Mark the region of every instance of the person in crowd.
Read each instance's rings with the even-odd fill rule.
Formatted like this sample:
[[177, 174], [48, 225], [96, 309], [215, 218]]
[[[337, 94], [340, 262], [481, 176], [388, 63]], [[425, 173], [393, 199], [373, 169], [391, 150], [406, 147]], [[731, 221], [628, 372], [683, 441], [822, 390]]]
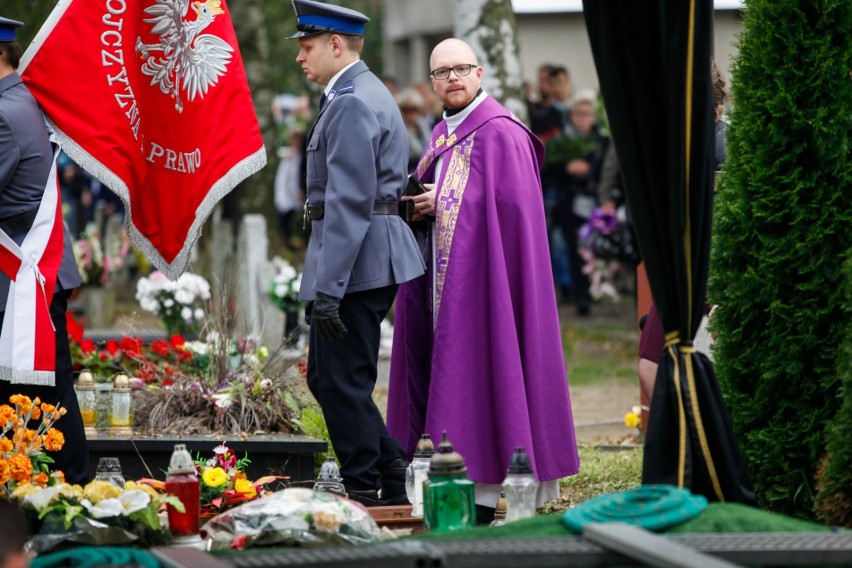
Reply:
[[279, 149], [280, 160], [274, 180], [274, 203], [278, 218], [278, 223], [282, 242], [285, 248], [290, 248], [293, 234], [293, 228], [292, 224], [295, 213], [302, 208], [305, 200], [305, 194], [301, 170], [304, 132], [299, 128], [292, 128], [288, 136], [288, 145]]
[[24, 568], [29, 565], [29, 556], [25, 549], [25, 545], [29, 536], [27, 531], [28, 523], [24, 513], [11, 501], [0, 499], [0, 548], [0, 568]]
[[560, 172], [556, 202], [553, 212], [554, 222], [560, 225], [567, 243], [573, 300], [577, 315], [584, 316], [589, 315], [592, 299], [590, 293], [588, 276], [583, 270], [584, 262], [579, 252], [579, 231], [597, 205], [597, 191], [603, 156], [610, 140], [600, 129], [597, 122], [597, 97], [592, 89], [584, 89], [575, 95], [569, 115], [570, 120], [564, 129], [561, 162], [557, 165]]
[[[665, 344], [665, 334], [661, 320], [653, 303], [642, 327], [638, 354], [639, 358], [638, 371], [642, 393], [651, 404], [659, 363]], [[725, 80], [714, 61], [711, 64], [711, 80], [713, 85], [715, 126], [716, 131], [714, 155], [715, 172], [721, 170], [726, 157], [726, 139], [727, 123], [723, 120], [724, 104], [729, 95]], [[710, 347], [711, 341], [707, 327], [714, 308], [705, 304], [705, 317], [700, 326], [693, 343], [699, 350], [711, 356]]]
[[422, 96], [413, 88], [406, 88], [399, 92], [395, 98], [402, 114], [408, 136], [409, 148], [409, 156], [408, 169], [409, 173], [413, 172], [419, 160], [419, 156], [424, 152], [432, 128], [427, 126], [422, 113], [425, 103]]
[[570, 98], [572, 85], [569, 72], [565, 66], [550, 64], [544, 64], [539, 69], [539, 102], [532, 106], [530, 114], [530, 127], [533, 132], [546, 143], [550, 139], [561, 134], [568, 121], [568, 114], [570, 110]]
[[86, 210], [93, 204], [90, 178], [85, 171], [63, 154], [63, 158], [59, 162], [59, 183], [65, 211], [65, 220], [73, 237], [79, 239], [89, 221]]
[[417, 81], [411, 85], [422, 97], [424, 104], [422, 110], [422, 119], [426, 127], [430, 132], [442, 119], [442, 104], [440, 100], [432, 89], [431, 85], [422, 81]]
[[308, 386], [321, 406], [349, 497], [366, 505], [406, 503], [405, 474], [407, 463], [402, 445], [389, 435], [372, 395], [376, 379], [381, 322], [390, 309], [399, 284], [421, 275], [425, 268], [413, 234], [399, 214], [399, 200], [407, 182], [408, 141], [402, 117], [389, 91], [360, 58], [367, 16], [353, 10], [310, 0], [294, 0], [298, 31], [290, 37], [299, 39], [298, 61], [308, 79], [324, 87], [318, 118], [307, 139], [307, 199], [304, 212], [312, 227], [299, 297], [310, 304], [305, 313], [310, 323], [308, 373]]
[[476, 498], [479, 521], [490, 521], [513, 449], [522, 445], [530, 456], [536, 476], [542, 482], [538, 502], [559, 497], [558, 480], [578, 471], [578, 459], [553, 282], [550, 271], [539, 171], [544, 146], [520, 121], [480, 88], [484, 72], [469, 44], [452, 38], [437, 44], [430, 58], [432, 86], [445, 105], [444, 119], [436, 128], [415, 172], [429, 191], [414, 198], [417, 220], [434, 219], [432, 226], [420, 238], [426, 240], [428, 274], [401, 286], [396, 305], [388, 407], [388, 428], [411, 456], [422, 433], [439, 440], [443, 430], [466, 461], [469, 477], [477, 483]]
[[[0, 230], [24, 252], [40, 260], [32, 267], [39, 278], [16, 280], [15, 286], [11, 286], [10, 274], [16, 274], [19, 268], [6, 260], [16, 253], [13, 247], [0, 243], [4, 258], [0, 264], [0, 324], [2, 328], [0, 358], [0, 404], [8, 402], [10, 395], [21, 394], [66, 408], [66, 414], [55, 424], [66, 440], [63, 448], [53, 455], [55, 468], [62, 471], [70, 483], [82, 483], [89, 479], [88, 452], [81, 415], [74, 390], [72, 364], [66, 325], [67, 304], [73, 290], [81, 284], [67, 228], [63, 232], [52, 229], [63, 221], [55, 209], [58, 201], [56, 164], [58, 149], [51, 141], [40, 108], [16, 71], [21, 55], [21, 47], [15, 39], [15, 30], [23, 23], [0, 17]], [[52, 291], [49, 312], [53, 333], [38, 324], [39, 294], [45, 302]], [[34, 352], [25, 358], [17, 349], [28, 341]], [[14, 322], [5, 318], [7, 309], [15, 306]], [[17, 347], [13, 358], [10, 345]], [[42, 288], [37, 285], [37, 280], [45, 282]]]

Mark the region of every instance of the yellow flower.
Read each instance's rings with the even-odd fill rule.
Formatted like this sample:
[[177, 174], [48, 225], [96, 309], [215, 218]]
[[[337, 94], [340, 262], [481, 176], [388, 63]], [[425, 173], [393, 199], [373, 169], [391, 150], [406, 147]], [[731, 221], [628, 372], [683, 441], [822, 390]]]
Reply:
[[109, 482], [105, 481], [94, 480], [85, 486], [83, 491], [85, 498], [89, 499], [94, 505], [105, 499], [116, 498], [122, 493], [122, 490]]
[[24, 497], [37, 492], [41, 489], [39, 487], [29, 482], [24, 482], [26, 483], [19, 484], [11, 494], [12, 498], [18, 501], [22, 501]]
[[139, 490], [144, 492], [149, 495], [152, 499], [156, 499], [160, 497], [159, 493], [155, 489], [149, 485], [145, 483], [137, 483], [133, 481], [127, 481], [125, 487], [125, 491], [135, 490]]
[[[4, 437], [0, 437], [0, 455], [6, 454], [13, 449], [13, 444], [9, 439]], [[0, 419], [0, 423], [2, 423], [2, 419]]]
[[624, 421], [626, 426], [630, 428], [634, 428], [638, 427], [641, 423], [641, 416], [637, 414], [632, 412], [628, 412], [625, 416]]
[[220, 466], [215, 468], [209, 468], [204, 470], [202, 474], [202, 479], [207, 486], [213, 487], [217, 487], [227, 482], [228, 480], [228, 475]]
[[237, 479], [234, 484], [234, 490], [238, 493], [247, 495], [248, 497], [253, 498], [257, 495], [257, 492], [250, 481], [246, 479]]

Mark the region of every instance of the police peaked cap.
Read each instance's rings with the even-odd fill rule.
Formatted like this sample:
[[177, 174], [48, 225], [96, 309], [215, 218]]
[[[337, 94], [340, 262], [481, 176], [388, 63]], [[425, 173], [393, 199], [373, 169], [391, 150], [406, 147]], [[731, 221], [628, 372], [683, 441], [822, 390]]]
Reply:
[[23, 26], [23, 22], [18, 21], [2, 17], [0, 17], [0, 41], [4, 42], [16, 40], [16, 29]]
[[370, 18], [355, 10], [312, 0], [292, 0], [297, 17], [297, 32], [288, 37], [288, 39], [296, 39], [328, 32], [334, 33], [363, 36], [365, 32], [365, 26]]

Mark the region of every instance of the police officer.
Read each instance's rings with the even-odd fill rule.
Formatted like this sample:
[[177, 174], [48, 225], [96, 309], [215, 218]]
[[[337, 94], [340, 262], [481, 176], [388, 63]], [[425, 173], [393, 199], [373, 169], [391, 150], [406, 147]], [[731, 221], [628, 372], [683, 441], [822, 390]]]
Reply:
[[[0, 17], [0, 227], [19, 247], [33, 226], [55, 158], [54, 153], [40, 108], [16, 71], [22, 51], [15, 38], [15, 30], [23, 23]], [[56, 288], [49, 310], [55, 332], [56, 354], [54, 386], [29, 384], [14, 384], [0, 377], [0, 404], [8, 404], [9, 395], [20, 393], [65, 408], [67, 412], [56, 424], [56, 428], [64, 433], [65, 446], [55, 457], [54, 469], [62, 470], [70, 483], [82, 483], [89, 479], [88, 451], [81, 417], [73, 386], [73, 373], [66, 326], [67, 303], [72, 291], [81, 284], [72, 249], [70, 236], [66, 230], [64, 235], [63, 252], [56, 280]], [[3, 320], [9, 300], [10, 278], [0, 270], [0, 325]]]
[[419, 276], [426, 270], [412, 233], [398, 213], [399, 201], [407, 180], [408, 144], [404, 123], [390, 92], [360, 59], [367, 17], [357, 11], [310, 0], [292, 0], [299, 24], [291, 39], [298, 39], [300, 48], [297, 60], [309, 80], [324, 86], [319, 115], [307, 141], [307, 198], [304, 214], [312, 226], [299, 299], [309, 301], [310, 341], [307, 382], [323, 411], [334, 450], [340, 459], [342, 477], [350, 497], [368, 506], [405, 503], [404, 474], [407, 463], [400, 443], [389, 435], [371, 396], [376, 381], [381, 322], [393, 303], [398, 284]]

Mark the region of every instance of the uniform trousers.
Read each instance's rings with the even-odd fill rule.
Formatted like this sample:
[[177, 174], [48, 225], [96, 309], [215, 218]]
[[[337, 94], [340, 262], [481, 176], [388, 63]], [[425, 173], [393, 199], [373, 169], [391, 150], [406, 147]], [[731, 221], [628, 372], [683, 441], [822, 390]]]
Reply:
[[340, 302], [340, 317], [348, 332], [342, 339], [327, 341], [311, 325], [307, 380], [308, 386], [322, 409], [333, 448], [340, 462], [341, 475], [347, 489], [372, 490], [379, 488], [381, 471], [393, 460], [404, 459], [405, 453], [400, 443], [389, 435], [382, 417], [372, 398], [377, 376], [377, 363], [380, 339], [380, 325], [393, 303], [398, 286], [393, 285], [371, 290], [346, 294]]
[[[15, 394], [22, 394], [34, 399], [38, 397], [44, 402], [65, 408], [67, 413], [55, 423], [55, 427], [64, 434], [65, 441], [63, 448], [58, 452], [48, 452], [47, 455], [53, 458], [55, 463], [51, 465], [51, 470], [61, 470], [70, 484], [85, 484], [90, 478], [88, 449], [81, 415], [74, 387], [73, 367], [70, 353], [66, 322], [67, 305], [71, 290], [57, 290], [54, 294], [50, 307], [50, 316], [56, 331], [56, 353], [55, 386], [15, 384], [0, 380], [0, 404], [9, 404], [9, 397]], [[0, 327], [6, 312], [0, 311]]]

